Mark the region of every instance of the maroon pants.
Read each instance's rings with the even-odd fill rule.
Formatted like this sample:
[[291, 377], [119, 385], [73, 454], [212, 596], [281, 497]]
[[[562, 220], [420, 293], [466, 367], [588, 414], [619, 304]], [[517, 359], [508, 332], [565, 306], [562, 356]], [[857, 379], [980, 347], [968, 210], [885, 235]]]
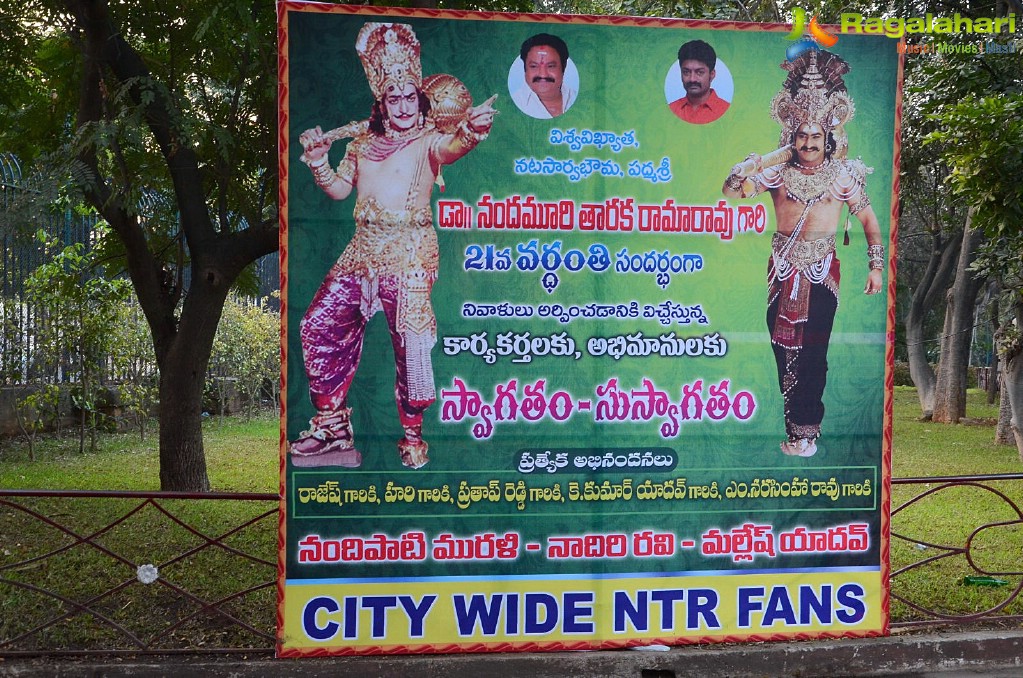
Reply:
[[347, 394], [361, 358], [366, 327], [377, 301], [382, 308], [390, 331], [396, 366], [395, 395], [399, 417], [403, 426], [421, 426], [423, 413], [435, 400], [412, 401], [409, 397], [405, 344], [396, 327], [400, 279], [395, 276], [380, 276], [376, 298], [363, 303], [365, 278], [352, 274], [341, 274], [336, 265], [330, 271], [315, 295], [300, 325], [300, 334], [312, 403], [319, 413], [334, 412], [346, 406]]

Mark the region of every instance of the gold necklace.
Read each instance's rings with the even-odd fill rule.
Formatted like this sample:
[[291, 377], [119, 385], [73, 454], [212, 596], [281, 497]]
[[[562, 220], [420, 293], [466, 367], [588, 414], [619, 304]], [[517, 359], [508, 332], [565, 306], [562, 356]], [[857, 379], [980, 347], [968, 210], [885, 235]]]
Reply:
[[415, 126], [407, 130], [395, 130], [389, 126], [385, 131], [384, 136], [372, 135], [363, 152], [365, 157], [370, 160], [379, 162], [386, 159], [395, 153], [402, 150], [427, 133], [428, 128]]
[[805, 204], [819, 200], [838, 176], [840, 169], [837, 163], [830, 160], [820, 166], [811, 174], [804, 174], [791, 164], [784, 166], [781, 172], [785, 185], [787, 195], [794, 200]]
[[396, 141], [401, 141], [410, 138], [419, 134], [423, 131], [420, 126], [416, 125], [404, 130], [396, 129], [389, 124], [385, 130], [385, 135], [389, 140]]

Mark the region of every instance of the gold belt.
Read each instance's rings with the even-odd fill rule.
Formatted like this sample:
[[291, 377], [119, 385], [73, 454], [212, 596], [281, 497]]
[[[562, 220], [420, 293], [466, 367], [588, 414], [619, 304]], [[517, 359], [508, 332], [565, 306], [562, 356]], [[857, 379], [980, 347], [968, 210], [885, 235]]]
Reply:
[[402, 212], [382, 209], [374, 200], [359, 201], [355, 209], [356, 232], [339, 260], [342, 273], [374, 273], [378, 275], [401, 275], [416, 271], [421, 271], [434, 277], [438, 269], [439, 253], [437, 237], [432, 224], [432, 214], [429, 206]]
[[772, 249], [777, 256], [783, 257], [786, 262], [798, 270], [804, 270], [821, 261], [835, 251], [835, 244], [836, 240], [834, 235], [814, 240], [798, 240], [792, 243], [789, 237], [779, 233], [775, 233], [772, 240]]

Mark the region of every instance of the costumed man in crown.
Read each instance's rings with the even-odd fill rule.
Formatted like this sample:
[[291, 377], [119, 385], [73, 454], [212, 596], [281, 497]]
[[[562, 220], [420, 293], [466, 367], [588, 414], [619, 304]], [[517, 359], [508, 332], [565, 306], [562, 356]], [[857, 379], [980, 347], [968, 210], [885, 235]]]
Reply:
[[[440, 179], [441, 166], [458, 160], [488, 136], [496, 111], [491, 107], [496, 95], [477, 107], [471, 106], [471, 96], [456, 78], [443, 74], [422, 78], [419, 42], [409, 25], [371, 22], [362, 27], [355, 46], [375, 100], [370, 119], [325, 132], [319, 127], [305, 131], [298, 137], [304, 151], [301, 160], [310, 167], [315, 183], [332, 199], [343, 200], [356, 190], [354, 236], [317, 291], [299, 327], [312, 404], [316, 410], [309, 427], [290, 447], [295, 465], [359, 467], [362, 458], [355, 444], [347, 395], [360, 360], [367, 321], [382, 309], [389, 327], [396, 365], [396, 403], [404, 435], [398, 443], [399, 458], [406, 467], [419, 468], [428, 463], [428, 446], [422, 436], [423, 413], [436, 399], [430, 351], [436, 342], [436, 321], [429, 296], [438, 271], [438, 241], [430, 207], [432, 184]], [[352, 138], [336, 171], [328, 162], [328, 151], [333, 141]]]
[[[828, 51], [812, 49], [781, 65], [789, 73], [780, 92], [772, 102], [772, 118], [782, 125], [779, 149], [763, 157], [753, 154], [733, 167], [722, 189], [728, 198], [748, 198], [769, 190], [773, 200], [777, 231], [774, 235], [768, 270], [768, 303], [767, 318], [782, 396], [787, 439], [779, 445], [785, 455], [808, 457], [815, 455], [825, 409], [822, 400], [826, 380], [828, 347], [838, 303], [840, 269], [835, 246], [837, 228], [843, 204], [861, 222], [866, 237], [868, 274], [864, 292], [871, 296], [881, 291], [885, 252], [878, 222], [865, 188], [866, 175], [873, 171], [860, 160], [847, 160], [848, 139], [844, 127], [855, 111], [842, 77], [850, 71], [848, 63]], [[849, 237], [847, 220], [845, 244]]]

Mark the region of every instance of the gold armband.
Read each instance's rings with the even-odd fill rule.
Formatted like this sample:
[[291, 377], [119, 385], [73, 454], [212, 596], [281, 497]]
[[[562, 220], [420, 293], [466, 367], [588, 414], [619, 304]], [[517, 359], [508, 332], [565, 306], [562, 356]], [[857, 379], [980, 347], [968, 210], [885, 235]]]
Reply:
[[325, 154], [319, 163], [308, 163], [313, 175], [316, 185], [324, 189], [326, 189], [337, 180], [337, 174], [330, 166]]
[[877, 244], [879, 245], [868, 245], [867, 252], [869, 267], [872, 270], [882, 270], [884, 266], [885, 253], [883, 245]]
[[474, 148], [480, 142], [486, 139], [489, 135], [490, 127], [483, 131], [478, 131], [472, 128], [467, 120], [463, 119], [458, 125], [455, 133], [457, 138], [462, 145], [470, 149]]
[[859, 192], [859, 197], [855, 204], [850, 205], [849, 210], [851, 214], [855, 215], [870, 205], [870, 200], [865, 188], [861, 186]]

